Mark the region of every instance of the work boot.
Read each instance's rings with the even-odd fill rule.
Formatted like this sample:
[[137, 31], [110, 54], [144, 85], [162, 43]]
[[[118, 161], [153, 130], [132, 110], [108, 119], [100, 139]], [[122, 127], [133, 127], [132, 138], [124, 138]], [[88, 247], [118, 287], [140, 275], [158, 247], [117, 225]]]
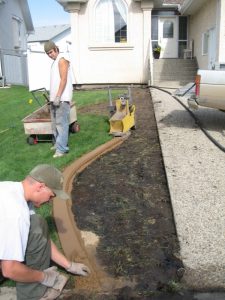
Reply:
[[62, 153], [58, 151], [57, 150], [53, 156], [53, 158], [58, 158], [63, 156], [67, 154], [68, 153]]

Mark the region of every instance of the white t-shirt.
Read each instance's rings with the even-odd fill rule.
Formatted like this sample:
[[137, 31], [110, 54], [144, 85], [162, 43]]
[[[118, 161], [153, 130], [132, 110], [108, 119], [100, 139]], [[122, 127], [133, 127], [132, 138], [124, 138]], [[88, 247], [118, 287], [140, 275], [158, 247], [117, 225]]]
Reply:
[[[51, 68], [50, 85], [50, 101], [54, 101], [56, 97], [58, 90], [61, 78], [60, 79], [59, 66], [59, 60], [64, 57], [63, 55], [59, 54], [58, 55], [56, 59], [52, 64]], [[62, 94], [60, 98], [61, 101], [69, 101], [69, 103], [72, 99], [73, 88], [72, 83], [72, 79], [70, 67], [69, 65], [67, 76], [67, 80], [66, 85]]]
[[24, 261], [25, 254], [27, 243], [30, 225], [30, 212], [27, 201], [25, 200], [23, 187], [21, 182], [11, 182], [8, 181], [4, 182], [0, 182], [0, 260], [9, 260]]

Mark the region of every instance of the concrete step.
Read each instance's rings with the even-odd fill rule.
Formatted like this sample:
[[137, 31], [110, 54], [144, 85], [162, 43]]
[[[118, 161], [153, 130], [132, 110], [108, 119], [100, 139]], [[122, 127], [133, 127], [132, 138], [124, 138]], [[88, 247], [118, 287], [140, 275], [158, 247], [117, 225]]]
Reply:
[[163, 86], [169, 86], [170, 81], [172, 85], [179, 86], [185, 85], [190, 82], [193, 82], [197, 73], [197, 64], [195, 59], [155, 59], [153, 63], [153, 71], [154, 85]]
[[175, 80], [165, 81], [159, 80], [155, 80], [153, 84], [155, 86], [162, 88], [176, 89], [180, 88], [184, 86], [188, 83], [194, 81], [188, 81], [187, 83], [187, 80]]
[[161, 78], [162, 76], [169, 77], [173, 77], [188, 76], [186, 77], [196, 75], [197, 71], [198, 70], [189, 71], [191, 70], [187, 71], [185, 70], [181, 70], [177, 71], [175, 70], [173, 71], [168, 71], [170, 72], [162, 71], [154, 71], [154, 77], [160, 76]]
[[154, 77], [154, 82], [157, 81], [186, 81], [191, 82], [189, 81], [194, 82], [195, 80], [195, 75], [186, 76], [182, 75], [183, 76], [158, 76]]
[[176, 71], [181, 72], [185, 71], [189, 72], [190, 71], [195, 72], [197, 70], [196, 66], [191, 66], [185, 67], [181, 65], [165, 66], [159, 66], [155, 65], [153, 66], [154, 72], [172, 72]]

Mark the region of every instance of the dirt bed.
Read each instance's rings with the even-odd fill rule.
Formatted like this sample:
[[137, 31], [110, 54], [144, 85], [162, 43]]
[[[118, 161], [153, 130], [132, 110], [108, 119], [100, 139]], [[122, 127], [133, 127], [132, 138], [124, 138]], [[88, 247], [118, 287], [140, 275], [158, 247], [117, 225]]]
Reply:
[[[92, 232], [99, 240], [95, 255], [105, 272], [113, 278], [128, 283], [102, 293], [95, 293], [91, 290], [71, 295], [68, 299], [192, 299], [191, 294], [179, 285], [182, 277], [182, 263], [179, 259], [179, 249], [167, 183], [151, 99], [148, 89], [140, 88], [134, 88], [132, 91], [133, 101], [136, 107], [136, 130], [132, 130], [130, 136], [120, 147], [101, 157], [89, 166], [74, 179], [72, 195], [73, 204], [72, 208], [78, 228], [84, 232]], [[107, 114], [107, 107], [103, 105], [96, 105], [88, 108], [88, 112]], [[79, 113], [85, 113], [84, 109]]]

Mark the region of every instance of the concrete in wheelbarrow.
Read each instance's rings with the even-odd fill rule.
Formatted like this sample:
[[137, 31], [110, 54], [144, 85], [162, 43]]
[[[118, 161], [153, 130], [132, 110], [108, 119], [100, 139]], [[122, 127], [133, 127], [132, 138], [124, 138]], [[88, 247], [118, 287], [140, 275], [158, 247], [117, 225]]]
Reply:
[[[163, 158], [168, 182], [176, 227], [181, 250], [180, 254], [186, 270], [184, 278], [189, 287], [196, 289], [225, 289], [225, 232], [225, 153], [223, 152], [211, 142], [196, 124], [194, 120], [185, 108], [171, 96], [166, 93], [154, 88], [150, 88], [155, 112]], [[206, 108], [201, 108], [195, 113], [208, 129], [208, 131], [219, 143], [225, 144], [224, 136], [225, 122], [224, 113], [217, 110]], [[186, 97], [181, 97], [181, 101], [187, 105]]]

